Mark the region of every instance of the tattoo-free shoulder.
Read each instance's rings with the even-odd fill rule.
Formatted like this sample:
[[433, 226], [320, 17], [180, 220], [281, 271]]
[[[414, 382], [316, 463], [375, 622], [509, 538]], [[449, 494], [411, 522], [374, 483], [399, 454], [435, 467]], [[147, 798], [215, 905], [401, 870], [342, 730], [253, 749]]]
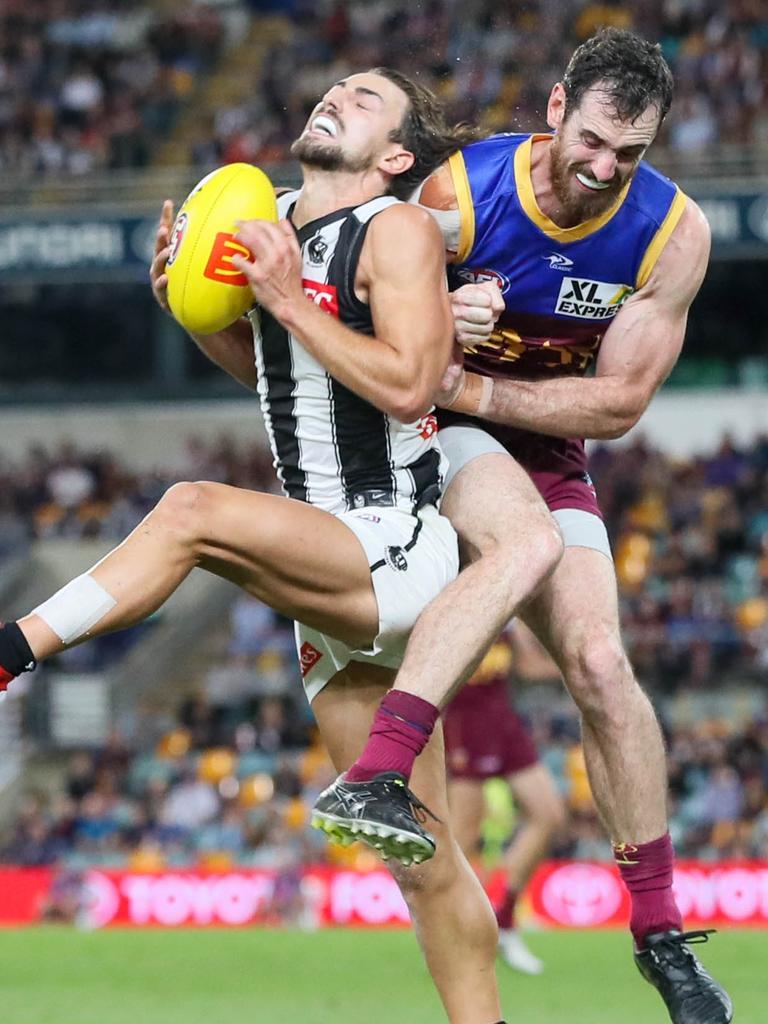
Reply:
[[437, 169], [424, 183], [420, 191], [418, 198], [419, 205], [438, 211], [452, 211], [458, 209], [458, 202], [454, 183], [449, 164], [446, 162]]
[[689, 303], [697, 292], [707, 268], [711, 244], [711, 229], [701, 209], [690, 197], [686, 197], [685, 208], [661, 253], [646, 283], [638, 292], [638, 296], [654, 292], [676, 292], [682, 300], [687, 296]]

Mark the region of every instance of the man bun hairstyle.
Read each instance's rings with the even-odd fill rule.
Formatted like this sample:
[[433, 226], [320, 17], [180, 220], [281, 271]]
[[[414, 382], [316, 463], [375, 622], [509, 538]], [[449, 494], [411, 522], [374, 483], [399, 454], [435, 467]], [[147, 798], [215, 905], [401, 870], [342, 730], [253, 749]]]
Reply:
[[652, 43], [628, 30], [610, 27], [602, 29], [579, 46], [573, 54], [562, 79], [566, 97], [565, 116], [578, 106], [585, 92], [598, 83], [604, 84], [621, 121], [633, 121], [652, 105], [658, 109], [661, 123], [671, 106], [674, 83], [671, 71], [662, 54], [660, 45]]
[[414, 163], [409, 170], [392, 178], [388, 193], [400, 199], [408, 199], [417, 186], [433, 173], [447, 158], [462, 147], [484, 136], [482, 131], [466, 123], [460, 123], [452, 127], [447, 124], [441, 105], [435, 95], [428, 89], [395, 70], [383, 67], [372, 68], [371, 73], [384, 77], [406, 94], [409, 103], [400, 126], [390, 134], [390, 141], [397, 142], [414, 155]]

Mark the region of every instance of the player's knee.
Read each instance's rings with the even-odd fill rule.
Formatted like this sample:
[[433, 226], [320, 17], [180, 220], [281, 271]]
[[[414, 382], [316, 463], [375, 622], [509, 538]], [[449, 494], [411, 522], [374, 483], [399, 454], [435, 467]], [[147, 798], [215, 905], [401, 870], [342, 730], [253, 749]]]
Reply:
[[558, 791], [553, 791], [547, 798], [540, 801], [537, 812], [542, 828], [547, 834], [550, 839], [554, 837], [565, 828], [567, 817], [565, 804]]
[[[521, 810], [526, 820], [550, 839], [566, 825], [566, 810], [564, 801], [556, 787], [554, 780], [541, 778], [537, 782], [535, 799], [528, 799], [521, 803]], [[516, 802], [519, 797], [515, 796]]]
[[409, 908], [420, 899], [446, 897], [460, 879], [460, 863], [458, 852], [450, 841], [444, 840], [438, 843], [438, 850], [434, 857], [418, 866], [407, 867], [392, 861], [388, 865]]
[[554, 570], [562, 559], [565, 550], [563, 538], [558, 524], [552, 517], [548, 510], [543, 510], [537, 517], [535, 525], [535, 532], [531, 545], [533, 555], [539, 570], [539, 582], [543, 582]]
[[590, 723], [596, 725], [620, 725], [628, 710], [628, 690], [637, 686], [627, 657], [619, 638], [593, 634], [587, 630], [573, 650], [566, 652], [565, 665], [565, 676], [568, 687], [581, 712]]
[[206, 496], [206, 484], [198, 482], [179, 482], [170, 487], [165, 493], [152, 513], [153, 520], [160, 522], [172, 533], [184, 541], [194, 543], [200, 536], [205, 516]]
[[484, 950], [492, 962], [498, 938], [497, 922], [490, 903], [471, 867], [461, 855], [456, 843], [446, 835], [438, 840], [438, 849], [434, 858], [417, 867], [407, 868], [401, 866], [389, 865], [418, 930], [428, 928], [437, 907], [446, 908], [461, 922], [461, 931], [474, 950]]
[[547, 579], [558, 565], [563, 555], [564, 545], [559, 527], [548, 511], [543, 506], [541, 510], [533, 510], [526, 524], [524, 535], [520, 535], [505, 522], [502, 529], [494, 539], [496, 550], [511, 572], [518, 576], [522, 557], [529, 574], [531, 592]]

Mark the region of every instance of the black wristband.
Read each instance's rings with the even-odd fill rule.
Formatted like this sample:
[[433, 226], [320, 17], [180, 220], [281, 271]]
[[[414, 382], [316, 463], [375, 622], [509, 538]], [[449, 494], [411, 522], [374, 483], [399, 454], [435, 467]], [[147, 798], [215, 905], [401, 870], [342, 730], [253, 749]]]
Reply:
[[0, 627], [0, 665], [14, 676], [19, 676], [24, 672], [33, 670], [37, 663], [33, 653], [22, 631], [16, 622], [10, 622]]

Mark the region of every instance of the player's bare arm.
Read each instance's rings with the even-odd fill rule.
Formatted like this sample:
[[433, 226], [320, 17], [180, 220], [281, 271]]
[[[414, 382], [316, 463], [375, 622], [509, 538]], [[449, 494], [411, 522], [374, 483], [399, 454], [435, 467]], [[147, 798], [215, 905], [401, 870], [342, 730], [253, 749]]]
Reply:
[[[254, 391], [256, 385], [256, 373], [254, 359], [252, 329], [246, 319], [239, 319], [224, 330], [212, 335], [189, 335], [207, 357], [241, 384]], [[150, 280], [154, 297], [164, 311], [172, 315], [167, 298], [168, 279], [166, 272], [166, 266], [170, 251], [170, 234], [174, 220], [174, 208], [172, 200], [164, 200], [155, 241], [154, 255], [150, 267]]]
[[370, 306], [375, 329], [374, 339], [356, 332], [323, 311], [305, 295], [301, 281], [299, 248], [292, 225], [285, 221], [276, 226], [259, 220], [241, 224], [238, 236], [254, 255], [253, 263], [237, 257], [233, 262], [248, 276], [257, 301], [274, 315], [337, 380], [383, 411], [403, 422], [413, 422], [431, 408], [433, 395], [450, 357], [453, 329], [445, 281], [444, 260], [440, 231], [426, 212], [401, 204], [384, 211], [372, 221], [361, 255], [356, 283], [357, 298]]
[[662, 253], [647, 283], [627, 300], [603, 338], [593, 378], [557, 378], [538, 381], [495, 380], [483, 392], [473, 379], [479, 375], [466, 373], [462, 384], [453, 383], [453, 393], [459, 396], [450, 407], [496, 422], [555, 436], [606, 439], [621, 437], [637, 422], [677, 361], [684, 339], [688, 311], [705, 275], [710, 249], [709, 227], [699, 208], [689, 199], [683, 214]]

